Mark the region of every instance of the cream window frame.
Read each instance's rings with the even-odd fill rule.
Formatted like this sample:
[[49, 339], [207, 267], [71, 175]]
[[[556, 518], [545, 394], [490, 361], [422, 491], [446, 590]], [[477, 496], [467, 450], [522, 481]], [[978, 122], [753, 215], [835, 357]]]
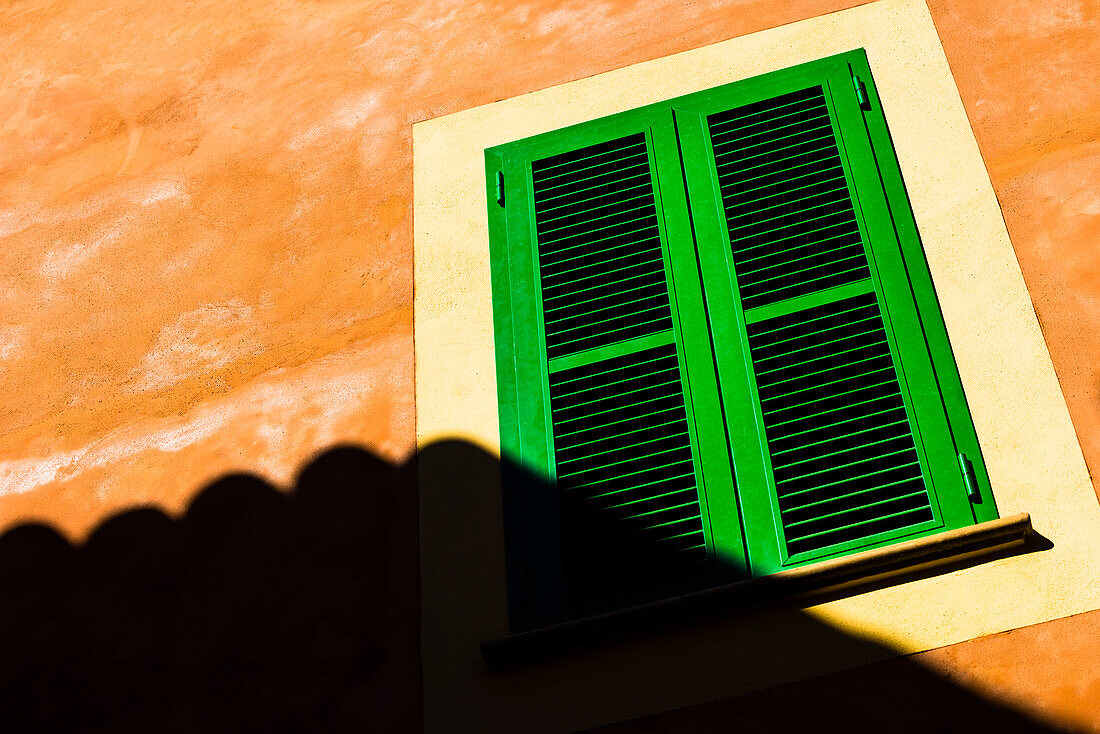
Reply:
[[[1051, 550], [1003, 559], [810, 607], [805, 611], [850, 634], [871, 638], [901, 653], [911, 653], [1100, 608], [1100, 587], [1095, 582], [1100, 560], [1094, 538], [1100, 538], [1100, 507], [989, 178], [927, 7], [919, 0], [880, 1], [620, 69], [414, 125], [414, 225], [417, 442], [422, 448], [444, 439], [463, 439], [493, 454], [499, 451], [483, 150], [488, 147], [857, 48], [867, 50], [1002, 518], [1028, 511], [1037, 531], [1052, 542]], [[622, 665], [660, 665], [662, 647], [674, 644], [668, 635], [516, 677], [494, 676], [483, 669], [477, 644], [508, 633], [500, 497], [447, 497], [421, 492], [422, 623], [425, 727], [430, 732], [458, 716], [492, 730], [496, 727], [579, 728], [701, 702], [870, 662], [837, 658], [812, 669], [779, 669], [764, 658], [741, 665], [756, 672], [752, 679], [717, 684], [690, 670], [659, 692], [608, 694]], [[783, 638], [787, 616], [777, 613], [771, 621], [724, 625], [719, 635], [674, 634], [684, 656], [739, 649], [751, 635], [757, 650]], [[494, 534], [466, 549], [454, 547], [453, 512], [467, 513], [468, 526]], [[481, 564], [477, 574], [460, 573], [471, 564]], [[470, 589], [471, 577], [485, 581]]]

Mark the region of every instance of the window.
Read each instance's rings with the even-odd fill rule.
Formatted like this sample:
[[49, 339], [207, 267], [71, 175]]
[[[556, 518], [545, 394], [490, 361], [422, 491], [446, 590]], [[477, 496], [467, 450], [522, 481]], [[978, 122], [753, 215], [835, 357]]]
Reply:
[[506, 482], [511, 621], [517, 631], [694, 587], [777, 571], [997, 517], [978, 445], [865, 55], [855, 51], [486, 150], [501, 448], [556, 487], [549, 493]]

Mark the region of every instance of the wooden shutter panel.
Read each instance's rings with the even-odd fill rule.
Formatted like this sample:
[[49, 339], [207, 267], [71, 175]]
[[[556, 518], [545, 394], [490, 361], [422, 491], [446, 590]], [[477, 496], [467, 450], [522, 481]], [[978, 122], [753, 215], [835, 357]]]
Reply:
[[[934, 518], [863, 245], [823, 89], [813, 86], [707, 117], [738, 288], [747, 315], [750, 358], [756, 382], [787, 554], [794, 556], [930, 522]], [[755, 321], [754, 316], [785, 303], [779, 315]]]
[[872, 292], [749, 324], [749, 340], [787, 550], [792, 556], [930, 521], [934, 518], [876, 298]]
[[[668, 199], [662, 200], [651, 127], [638, 132], [609, 136], [597, 143], [577, 146], [566, 139], [565, 150], [548, 155], [526, 153], [530, 175], [526, 215], [508, 214], [528, 221], [538, 299], [532, 313], [541, 337], [547, 411], [547, 470], [556, 482], [566, 614], [701, 581], [711, 572], [708, 511], [699, 499], [702, 476], [701, 440], [720, 447], [723, 458], [710, 481], [733, 501], [732, 473], [721, 433], [715, 378], [688, 380], [689, 351], [706, 352], [705, 364], [711, 365], [709, 344], [685, 345], [678, 316], [683, 316], [685, 298], [674, 296]], [[678, 155], [669, 168], [679, 184], [682, 211], [678, 244], [692, 258]], [[670, 112], [664, 111], [664, 148], [675, 156], [675, 139]], [[697, 272], [692, 265], [698, 325], [705, 330]], [[700, 440], [699, 413], [706, 414], [719, 428]], [[692, 393], [698, 403], [705, 392], [700, 412], [692, 408]]]
[[[639, 133], [533, 162], [532, 183], [543, 313], [550, 369], [549, 382], [555, 468], [559, 492], [566, 589], [570, 606], [579, 606], [705, 576], [707, 556], [679, 363], [672, 328], [672, 315], [649, 152], [644, 134]], [[555, 371], [555, 359], [602, 347], [602, 351], [584, 365]]]
[[822, 88], [817, 86], [707, 117], [742, 304], [746, 310], [869, 278], [868, 268]]
[[[756, 435], [730, 429], [736, 458], [759, 452], [763, 472], [749, 483], [738, 465], [739, 493], [754, 574], [908, 536], [974, 522], [959, 475], [953, 438], [901, 253], [848, 64], [837, 59], [808, 65], [687, 99], [676, 108], [719, 369], [729, 425], [755, 423]], [[857, 168], [851, 145], [862, 139]], [[747, 383], [750, 400], [735, 398]]]
[[644, 135], [640, 133], [535, 162], [532, 166], [534, 204], [547, 353], [550, 359], [639, 337], [671, 331], [671, 313], [647, 146]]
[[551, 402], [567, 594], [574, 606], [686, 582], [705, 575], [707, 555], [676, 347], [670, 344], [551, 374]]

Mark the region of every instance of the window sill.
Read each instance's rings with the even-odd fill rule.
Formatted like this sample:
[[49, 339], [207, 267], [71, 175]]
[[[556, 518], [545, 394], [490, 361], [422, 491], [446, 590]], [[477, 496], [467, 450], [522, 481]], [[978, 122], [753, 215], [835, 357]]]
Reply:
[[1028, 513], [1013, 516], [873, 550], [692, 593], [509, 636], [480, 644], [481, 654], [490, 668], [509, 668], [691, 624], [741, 614], [786, 602], [819, 597], [839, 591], [857, 593], [888, 581], [900, 582], [915, 575], [980, 561], [1005, 552], [1023, 550], [1035, 536]]

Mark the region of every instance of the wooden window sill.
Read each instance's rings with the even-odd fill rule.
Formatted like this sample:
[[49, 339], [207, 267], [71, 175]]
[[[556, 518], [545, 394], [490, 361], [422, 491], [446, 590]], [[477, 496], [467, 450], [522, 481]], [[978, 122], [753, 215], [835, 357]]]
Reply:
[[705, 589], [650, 603], [570, 621], [481, 643], [480, 652], [490, 668], [508, 668], [708, 620], [741, 614], [785, 602], [815, 598], [841, 591], [855, 593], [891, 580], [897, 581], [932, 571], [970, 563], [1024, 548], [1035, 538], [1029, 514], [1024, 513], [976, 525], [739, 582]]

